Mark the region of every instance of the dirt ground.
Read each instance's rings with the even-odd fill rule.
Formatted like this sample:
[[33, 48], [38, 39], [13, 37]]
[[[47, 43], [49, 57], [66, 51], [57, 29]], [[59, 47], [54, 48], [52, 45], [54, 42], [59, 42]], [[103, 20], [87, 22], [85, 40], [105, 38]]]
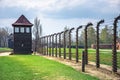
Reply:
[[[97, 77], [101, 80], [120, 80], [120, 71], [119, 69], [117, 73], [114, 73], [110, 70], [112, 70], [112, 67], [107, 65], [102, 65], [104, 64], [100, 65], [100, 68], [96, 68], [95, 65], [95, 63], [93, 62], [88, 62], [88, 65], [85, 65], [85, 72], [82, 73], [88, 74], [92, 76], [96, 76]], [[77, 64], [74, 59], [70, 60], [66, 59], [53, 57], [49, 56], [45, 56], [41, 55], [39, 56], [43, 56], [43, 57], [48, 59], [57, 61], [66, 65], [70, 66], [75, 69], [81, 72], [82, 71], [82, 67], [81, 69], [82, 65], [80, 60]], [[8, 56], [12, 53], [10, 52], [3, 52], [5, 53], [0, 53], [0, 56]]]
[[[93, 62], [89, 62], [88, 65], [85, 65], [85, 72], [83, 73], [88, 74], [89, 74], [89, 75], [98, 77], [100, 80], [120, 80], [120, 71], [119, 69], [117, 73], [114, 73], [110, 70], [112, 70], [112, 67], [110, 66], [104, 65], [100, 65], [100, 68], [96, 68], [95, 65], [95, 63]], [[48, 59], [57, 61], [66, 65], [68, 65], [77, 70], [81, 72], [82, 70], [81, 66], [82, 67], [81, 61], [80, 60], [77, 64], [75, 61], [76, 60], [71, 60], [71, 61], [67, 59], [53, 57], [47, 56], [45, 56], [41, 55], [44, 57]]]
[[4, 53], [0, 53], [0, 56], [8, 56], [12, 53], [10, 52], [2, 52]]

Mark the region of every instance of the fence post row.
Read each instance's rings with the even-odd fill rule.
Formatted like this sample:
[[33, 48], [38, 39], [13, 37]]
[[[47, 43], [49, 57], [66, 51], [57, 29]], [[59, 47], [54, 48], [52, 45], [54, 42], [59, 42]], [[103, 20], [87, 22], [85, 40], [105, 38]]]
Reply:
[[82, 72], [85, 72], [85, 53], [86, 52], [82, 51]]
[[39, 38], [40, 42], [39, 45], [40, 43], [40, 54], [41, 52], [41, 37]]
[[43, 40], [44, 36], [42, 38], [42, 54], [44, 54], [44, 48], [43, 44], [44, 44]]
[[64, 59], [66, 59], [66, 34], [68, 30], [64, 31]]
[[112, 61], [112, 70], [113, 72], [117, 72], [117, 55], [116, 46], [116, 42], [117, 34], [116, 36], [117, 32], [117, 24], [119, 19], [120, 21], [120, 14], [119, 16], [115, 18], [114, 22], [113, 26], [114, 24], [113, 35], [113, 48]]
[[104, 20], [100, 20], [97, 24], [96, 29], [97, 30], [96, 33], [97, 37], [96, 35], [97, 40], [96, 45], [96, 67], [99, 68], [100, 67], [100, 63], [99, 52], [99, 30], [100, 24], [104, 23]]
[[51, 34], [51, 56], [53, 56], [53, 34]]
[[42, 55], [43, 53], [43, 37], [41, 37], [41, 43], [42, 41], [41, 46], [42, 50], [41, 48]]
[[51, 35], [49, 35], [49, 57], [51, 53]]
[[44, 38], [44, 55], [46, 55], [46, 35]]
[[61, 33], [57, 33], [57, 58], [59, 55], [59, 34]]
[[58, 33], [58, 55], [60, 58], [60, 50], [59, 52], [60, 48], [60, 33]]
[[79, 55], [78, 54], [78, 32], [81, 27], [82, 29], [82, 26], [79, 26], [76, 30], [76, 62], [78, 62]]
[[92, 23], [88, 23], [85, 27], [85, 55], [86, 59], [85, 57], [85, 63], [88, 64], [88, 50], [87, 37], [87, 29], [88, 27], [94, 25]]
[[55, 57], [57, 57], [57, 32], [55, 35]]
[[71, 33], [73, 29], [74, 31], [74, 28], [71, 28], [69, 31], [69, 60], [71, 60], [72, 53], [71, 52]]
[[[60, 33], [50, 35], [41, 37], [40, 40], [40, 48], [41, 48], [40, 50], [41, 54], [46, 55], [46, 54], [50, 56], [51, 56], [51, 47], [52, 49], [52, 56], [54, 56], [54, 38], [56, 39], [56, 47], [55, 45], [56, 50], [55, 51], [56, 51], [55, 55], [57, 58], [57, 47], [58, 49], [57, 40], [57, 35], [59, 35], [59, 57], [61, 57], [61, 34], [64, 33], [63, 35], [64, 45], [63, 44], [64, 51], [63, 56], [64, 54], [64, 59], [66, 59], [66, 34], [68, 30], [64, 31]], [[114, 25], [113, 30], [113, 43], [112, 58], [112, 70], [113, 72], [117, 72], [117, 52], [116, 48], [117, 32], [117, 24], [119, 19], [120, 21], [120, 14], [119, 16], [115, 18], [113, 25]], [[100, 24], [104, 23], [104, 20], [100, 20], [97, 24], [96, 29], [96, 36], [97, 34], [96, 39], [97, 37], [96, 46], [96, 67], [98, 68], [100, 67], [100, 63], [99, 50], [99, 30]], [[93, 25], [92, 23], [88, 23], [85, 27], [84, 32], [85, 30], [85, 51], [82, 53], [84, 53], [83, 57], [84, 56], [83, 58], [85, 59], [85, 64], [88, 64], [88, 51], [87, 36], [87, 31], [88, 27]], [[78, 32], [81, 27], [82, 29], [82, 26], [79, 26], [76, 30], [76, 61], [77, 63], [79, 59], [78, 52]], [[71, 33], [73, 29], [74, 31], [74, 28], [71, 28], [69, 31], [69, 60], [71, 60], [72, 53], [71, 52]], [[51, 40], [52, 38], [52, 42]], [[84, 68], [84, 65], [83, 66]]]
[[59, 52], [59, 46], [60, 48], [59, 39], [60, 39], [59, 34], [61, 33], [57, 33], [58, 35], [58, 44], [57, 45], [58, 55], [58, 57], [60, 53]]
[[47, 44], [46, 42], [47, 48], [47, 56], [48, 54], [48, 36], [46, 36], [47, 40]]
[[56, 48], [55, 52], [56, 51], [55, 55], [57, 58], [57, 37], [58, 33], [56, 33]]
[[47, 55], [47, 36], [45, 36], [45, 55]]
[[51, 53], [50, 51], [50, 56], [52, 56], [52, 33], [51, 35], [51, 42], [50, 47], [51, 51], [50, 49]]
[[41, 49], [43, 55], [43, 37], [41, 37], [41, 39], [42, 45], [41, 43], [42, 51]]
[[44, 35], [42, 38], [42, 53], [44, 56]]
[[59, 50], [59, 57], [61, 57], [61, 34], [64, 33], [63, 31], [59, 33], [59, 45], [60, 43]]
[[52, 34], [52, 56], [54, 56], [54, 34]]

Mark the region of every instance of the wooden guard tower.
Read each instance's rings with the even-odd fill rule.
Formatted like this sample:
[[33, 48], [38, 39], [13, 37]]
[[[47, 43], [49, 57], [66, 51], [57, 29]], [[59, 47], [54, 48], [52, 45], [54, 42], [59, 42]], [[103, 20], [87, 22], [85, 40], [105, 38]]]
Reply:
[[30, 23], [28, 19], [23, 15], [21, 15], [18, 20], [14, 23], [12, 25], [14, 29], [14, 48], [13, 53], [15, 54], [19, 53], [17, 54], [31, 54], [32, 52], [32, 38], [31, 29], [33, 25], [34, 24]]

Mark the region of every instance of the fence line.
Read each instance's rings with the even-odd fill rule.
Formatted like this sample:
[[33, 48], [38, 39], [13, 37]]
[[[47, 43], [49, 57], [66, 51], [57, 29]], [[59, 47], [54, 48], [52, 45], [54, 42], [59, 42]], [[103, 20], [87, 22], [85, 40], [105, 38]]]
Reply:
[[[69, 54], [68, 52], [69, 56], [68, 55], [70, 61], [72, 59], [71, 46], [71, 32], [74, 30], [76, 30], [76, 55], [75, 53], [76, 58], [76, 62], [80, 61], [79, 60], [78, 49], [78, 35], [79, 29], [80, 29], [84, 26], [80, 26], [76, 29], [72, 28], [70, 30], [63, 31], [58, 33], [53, 34], [41, 37], [40, 39], [40, 43], [41, 49], [40, 49], [41, 54], [51, 56], [60, 57], [61, 59], [62, 54], [61, 56], [62, 51], [61, 53], [61, 48], [63, 47], [63, 58], [66, 59], [66, 33], [69, 31]], [[117, 24], [119, 19], [120, 21], [120, 15], [118, 16], [114, 19], [113, 26], [114, 26], [113, 29], [113, 44], [112, 59], [112, 70], [113, 72], [117, 72], [117, 55], [116, 46], [117, 30]], [[104, 20], [99, 20], [101, 21], [97, 22], [96, 29], [96, 35], [97, 33], [96, 40], [97, 38], [96, 45], [96, 68], [99, 68], [100, 66], [100, 62], [99, 47], [99, 30], [100, 24], [104, 23]], [[89, 26], [93, 26], [93, 24], [91, 23], [86, 24], [88, 25], [83, 25], [86, 27], [84, 28], [85, 34], [85, 49], [84, 47], [85, 51], [82, 53], [84, 54], [84, 58], [85, 64], [88, 64], [88, 48], [87, 39], [88, 41], [87, 34], [87, 29]], [[61, 44], [61, 37], [62, 33], [64, 38], [63, 37], [64, 42], [63, 40], [64, 43], [63, 46]], [[55, 55], [54, 52], [54, 50], [55, 51]], [[59, 41], [58, 39], [59, 37]], [[55, 41], [55, 45], [54, 43]], [[84, 68], [84, 64], [83, 67]], [[82, 70], [84, 71], [84, 69]], [[55, 50], [54, 49], [55, 47]]]
[[99, 48], [99, 30], [100, 24], [104, 23], [104, 20], [100, 20], [97, 24], [96, 28], [97, 32], [96, 30], [97, 37], [96, 35], [97, 40], [96, 45], [96, 67], [99, 68], [100, 66], [100, 61]]

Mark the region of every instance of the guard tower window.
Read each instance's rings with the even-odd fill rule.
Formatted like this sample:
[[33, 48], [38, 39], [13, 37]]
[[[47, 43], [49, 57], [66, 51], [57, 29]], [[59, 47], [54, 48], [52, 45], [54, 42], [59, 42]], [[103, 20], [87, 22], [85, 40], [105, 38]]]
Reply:
[[24, 27], [21, 27], [20, 30], [21, 33], [24, 33]]
[[30, 28], [28, 27], [26, 27], [26, 33], [30, 33]]
[[15, 27], [15, 32], [18, 33], [19, 31], [19, 27]]

